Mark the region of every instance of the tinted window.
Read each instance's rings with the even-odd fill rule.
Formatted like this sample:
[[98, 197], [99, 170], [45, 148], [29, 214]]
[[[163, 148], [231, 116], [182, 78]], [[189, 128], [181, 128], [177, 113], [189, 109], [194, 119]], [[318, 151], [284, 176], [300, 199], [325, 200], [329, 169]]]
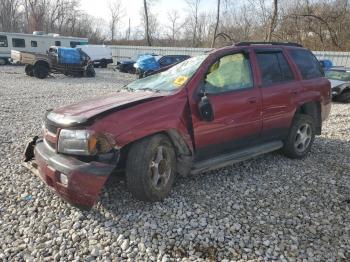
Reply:
[[160, 64], [164, 66], [170, 65], [174, 63], [175, 62], [173, 57], [164, 57], [160, 60]]
[[0, 47], [8, 47], [8, 45], [7, 36], [0, 36]]
[[23, 39], [14, 38], [13, 37], [12, 42], [13, 47], [17, 47], [24, 48], [25, 46], [25, 40]]
[[247, 57], [240, 53], [238, 54], [230, 55], [223, 57], [218, 61], [213, 64], [210, 68], [205, 80], [205, 91], [209, 93], [219, 93], [249, 88], [253, 87], [253, 82], [250, 65], [249, 61]]
[[323, 71], [320, 64], [314, 55], [310, 52], [306, 50], [290, 50], [290, 53], [301, 74], [303, 79], [309, 79], [316, 78], [324, 76], [324, 72]]
[[74, 41], [70, 42], [70, 47], [74, 48], [78, 45], [80, 45], [80, 42], [77, 42]]
[[59, 41], [55, 41], [55, 46], [61, 46], [61, 42]]
[[31, 47], [37, 47], [37, 41], [31, 41]]
[[257, 53], [257, 57], [262, 79], [262, 85], [267, 86], [272, 84], [277, 83], [293, 80], [294, 78], [293, 74], [289, 65], [287, 61], [281, 52], [271, 52], [267, 53]]

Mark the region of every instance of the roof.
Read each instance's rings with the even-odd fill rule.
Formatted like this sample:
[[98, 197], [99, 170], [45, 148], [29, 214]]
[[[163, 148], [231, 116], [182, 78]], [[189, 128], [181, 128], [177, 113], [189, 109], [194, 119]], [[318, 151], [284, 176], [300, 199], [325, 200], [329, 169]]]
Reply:
[[346, 72], [350, 72], [350, 67], [336, 66], [332, 67], [328, 70], [339, 71]]
[[84, 40], [88, 41], [88, 38], [77, 37], [67, 36], [56, 36], [47, 34], [41, 35], [28, 34], [22, 33], [16, 33], [4, 32], [0, 32], [0, 35], [14, 36], [29, 37], [38, 38], [42, 38], [59, 39], [66, 39], [75, 40], [77, 39]]

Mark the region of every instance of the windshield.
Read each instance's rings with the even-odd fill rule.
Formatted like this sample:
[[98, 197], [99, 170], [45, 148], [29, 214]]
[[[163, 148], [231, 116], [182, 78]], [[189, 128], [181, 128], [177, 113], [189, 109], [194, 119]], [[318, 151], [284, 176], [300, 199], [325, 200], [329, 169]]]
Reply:
[[197, 70], [208, 55], [203, 55], [191, 58], [180, 63], [163, 72], [141, 79], [135, 81], [126, 86], [127, 89], [138, 90], [143, 90], [166, 91], [173, 91], [178, 89], [184, 86], [189, 78], [191, 78]]
[[325, 74], [328, 79], [343, 81], [350, 81], [350, 72], [343, 71], [337, 70], [329, 70], [328, 72], [327, 70]]

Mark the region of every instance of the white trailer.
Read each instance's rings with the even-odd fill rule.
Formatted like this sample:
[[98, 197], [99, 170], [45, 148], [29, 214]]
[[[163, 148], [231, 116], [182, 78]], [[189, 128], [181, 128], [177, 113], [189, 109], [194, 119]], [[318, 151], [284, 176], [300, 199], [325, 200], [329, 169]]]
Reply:
[[11, 57], [11, 50], [30, 52], [40, 54], [45, 54], [51, 46], [74, 47], [78, 45], [84, 45], [88, 44], [88, 39], [86, 38], [69, 37], [61, 36], [57, 34], [44, 34], [41, 32], [35, 32], [31, 34], [12, 33], [0, 32], [0, 65], [7, 63], [9, 58]]
[[108, 64], [112, 64], [113, 62], [112, 52], [110, 48], [108, 46], [102, 45], [78, 45], [77, 48], [79, 48], [87, 54], [91, 59], [94, 63], [94, 66], [97, 67], [99, 66], [103, 68], [106, 68]]

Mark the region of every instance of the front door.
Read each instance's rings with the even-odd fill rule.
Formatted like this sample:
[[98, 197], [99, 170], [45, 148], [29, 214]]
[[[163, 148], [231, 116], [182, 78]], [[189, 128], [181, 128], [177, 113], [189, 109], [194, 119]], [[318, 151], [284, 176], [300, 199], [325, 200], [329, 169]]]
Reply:
[[194, 134], [196, 150], [196, 160], [202, 160], [241, 148], [253, 143], [260, 135], [262, 126], [261, 117], [261, 98], [260, 91], [254, 84], [252, 71], [248, 55], [241, 53], [233, 53], [221, 57], [214, 61], [205, 75], [201, 90], [207, 94], [213, 109], [214, 115], [214, 119], [208, 122], [200, 118], [197, 107], [198, 103], [191, 103]]

